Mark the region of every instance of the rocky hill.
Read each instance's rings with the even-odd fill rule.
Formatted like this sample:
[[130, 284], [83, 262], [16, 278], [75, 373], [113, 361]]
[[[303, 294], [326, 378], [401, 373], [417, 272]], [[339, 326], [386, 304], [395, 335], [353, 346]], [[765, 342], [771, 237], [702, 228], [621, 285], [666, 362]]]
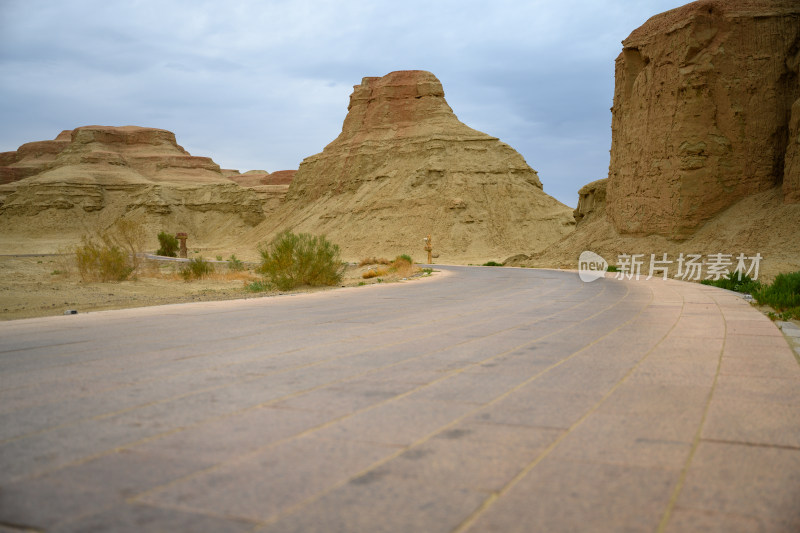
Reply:
[[583, 250], [593, 250], [613, 263], [620, 254], [643, 254], [649, 264], [650, 253], [676, 260], [682, 254], [762, 254], [762, 272], [769, 274], [800, 269], [800, 38], [800, 2], [793, 0], [701, 0], [651, 18], [623, 41], [623, 49], [616, 61], [615, 91], [612, 112], [612, 146], [608, 179], [591, 183], [580, 190], [575, 216], [579, 223], [574, 233], [545, 250], [514, 258], [509, 264], [576, 268], [578, 257]]
[[574, 224], [570, 209], [544, 193], [538, 175], [515, 150], [496, 138], [473, 129], [460, 122], [444, 98], [443, 86], [432, 73], [421, 71], [396, 71], [382, 77], [367, 77], [354, 87], [341, 134], [320, 153], [303, 160], [291, 184], [285, 205], [247, 238], [259, 241], [285, 228], [327, 235], [341, 246], [346, 257], [353, 259], [369, 255], [392, 256], [403, 252], [424, 258], [423, 238], [430, 233], [442, 261], [484, 261], [522, 250], [539, 250], [572, 231]]
[[[174, 134], [166, 130], [128, 126], [122, 127], [86, 126], [62, 132], [55, 140], [23, 144], [17, 151], [0, 154], [0, 176], [5, 183], [0, 186], [0, 220], [3, 230], [0, 240], [0, 253], [51, 252], [61, 245], [77, 242], [82, 235], [107, 228], [120, 218], [132, 218], [145, 225], [154, 239], [159, 230], [186, 231], [194, 241], [208, 243], [227, 238], [265, 220], [265, 192], [244, 188], [224, 177], [219, 168], [210, 158], [192, 156], [177, 144]], [[284, 184], [280, 197], [286, 193]]]

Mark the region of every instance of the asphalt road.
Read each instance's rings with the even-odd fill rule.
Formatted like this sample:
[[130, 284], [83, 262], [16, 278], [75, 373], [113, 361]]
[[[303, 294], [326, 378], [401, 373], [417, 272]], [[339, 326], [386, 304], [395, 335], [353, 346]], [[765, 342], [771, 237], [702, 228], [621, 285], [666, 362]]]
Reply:
[[788, 531], [800, 531], [800, 365], [776, 326], [732, 293], [700, 285], [661, 280], [581, 282], [575, 273], [525, 269], [444, 267], [442, 275], [425, 280], [282, 297], [165, 306], [0, 323], [0, 531], [254, 531], [277, 532]]

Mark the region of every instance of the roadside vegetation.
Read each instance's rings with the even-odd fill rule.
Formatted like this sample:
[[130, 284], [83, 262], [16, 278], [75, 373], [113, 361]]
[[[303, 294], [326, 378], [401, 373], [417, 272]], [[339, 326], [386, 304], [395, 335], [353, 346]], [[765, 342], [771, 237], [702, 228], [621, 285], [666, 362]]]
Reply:
[[161, 231], [158, 235], [159, 247], [155, 255], [170, 257], [176, 257], [179, 246], [179, 241], [174, 235]]
[[362, 259], [359, 263], [360, 267], [367, 266], [371, 267], [360, 275], [364, 279], [371, 279], [375, 278], [377, 282], [383, 282], [385, 277], [389, 276], [399, 279], [406, 279], [422, 271], [419, 268], [414, 266], [413, 258], [407, 254], [403, 254], [397, 256], [394, 260], [390, 260], [383, 258], [370, 258]]
[[[84, 236], [82, 243], [74, 248], [73, 252], [78, 273], [83, 281], [97, 281], [102, 282], [127, 280], [137, 275], [142, 265], [141, 253], [143, 249], [146, 236], [141, 226], [129, 220], [122, 219], [109, 229], [105, 231], [98, 231], [93, 235]], [[59, 273], [69, 272], [69, 268], [59, 269]]]
[[214, 266], [208, 261], [201, 256], [190, 259], [180, 270], [181, 277], [186, 281], [190, 281], [194, 279], [203, 279], [214, 273]]
[[759, 305], [768, 306], [775, 310], [767, 313], [773, 320], [778, 319], [784, 320], [795, 319], [800, 319], [800, 272], [778, 274], [770, 285], [753, 279], [748, 276], [738, 272], [733, 272], [718, 280], [704, 280], [700, 283], [751, 295]]
[[340, 284], [345, 266], [340, 259], [340, 251], [338, 245], [332, 243], [323, 236], [315, 236], [303, 233], [295, 234], [287, 230], [277, 235], [269, 244], [260, 246], [261, 264], [257, 270], [273, 286], [281, 290], [290, 290], [302, 285], [315, 286], [330, 286]]

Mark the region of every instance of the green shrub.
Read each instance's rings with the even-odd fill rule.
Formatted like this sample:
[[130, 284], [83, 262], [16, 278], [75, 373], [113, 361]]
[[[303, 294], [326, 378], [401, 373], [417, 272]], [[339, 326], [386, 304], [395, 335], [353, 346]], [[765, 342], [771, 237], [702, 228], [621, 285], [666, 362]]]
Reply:
[[178, 240], [175, 236], [162, 231], [158, 235], [159, 244], [160, 246], [156, 253], [157, 255], [171, 257], [176, 257], [179, 246]]
[[746, 274], [742, 274], [740, 271], [736, 271], [728, 274], [728, 275], [717, 280], [702, 280], [701, 284], [713, 286], [742, 293], [753, 294], [759, 290], [764, 286], [760, 282], [751, 278]]
[[246, 291], [255, 293], [268, 291], [271, 288], [268, 284], [262, 281], [254, 281], [244, 286]]
[[504, 264], [493, 261], [489, 261], [485, 263], [481, 266], [504, 266], [502, 265]]
[[82, 281], [98, 281], [102, 282], [113, 281], [122, 281], [128, 278], [134, 271], [134, 266], [131, 256], [117, 246], [106, 243], [100, 243], [84, 237], [82, 245], [75, 247], [76, 264]]
[[619, 268], [617, 266], [613, 265], [609, 265], [606, 269], [607, 272], [619, 272]]
[[228, 260], [228, 267], [229, 271], [242, 271], [246, 269], [243, 263], [240, 259], [236, 258], [235, 254], [231, 254], [230, 258]]
[[333, 244], [323, 236], [313, 236], [305, 233], [295, 234], [287, 230], [279, 234], [266, 246], [261, 246], [259, 250], [262, 260], [258, 271], [265, 276], [280, 290], [289, 290], [301, 285], [321, 286], [338, 284], [341, 280], [344, 267], [340, 259], [340, 253], [338, 245]]
[[395, 259], [395, 262], [402, 261], [404, 261], [410, 264], [413, 264], [413, 260], [410, 255], [406, 254], [400, 254], [402, 255], [398, 255]]
[[187, 281], [194, 279], [201, 279], [214, 272], [213, 265], [202, 257], [191, 258], [188, 263], [183, 267], [181, 269], [181, 276]]
[[760, 305], [768, 305], [781, 312], [784, 317], [796, 316], [800, 318], [800, 271], [792, 273], [784, 274], [779, 274], [771, 285], [763, 285], [752, 294], [754, 298]]

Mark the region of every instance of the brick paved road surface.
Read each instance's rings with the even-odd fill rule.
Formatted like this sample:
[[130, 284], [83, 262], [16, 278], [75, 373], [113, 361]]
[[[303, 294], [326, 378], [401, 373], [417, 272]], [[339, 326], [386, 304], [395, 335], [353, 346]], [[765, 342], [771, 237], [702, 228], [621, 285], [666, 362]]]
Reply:
[[575, 273], [520, 269], [443, 267], [438, 279], [285, 297], [180, 305], [0, 323], [0, 531], [176, 531], [351, 532], [800, 531], [800, 365], [777, 327], [732, 293], [700, 285], [658, 280], [581, 282]]

